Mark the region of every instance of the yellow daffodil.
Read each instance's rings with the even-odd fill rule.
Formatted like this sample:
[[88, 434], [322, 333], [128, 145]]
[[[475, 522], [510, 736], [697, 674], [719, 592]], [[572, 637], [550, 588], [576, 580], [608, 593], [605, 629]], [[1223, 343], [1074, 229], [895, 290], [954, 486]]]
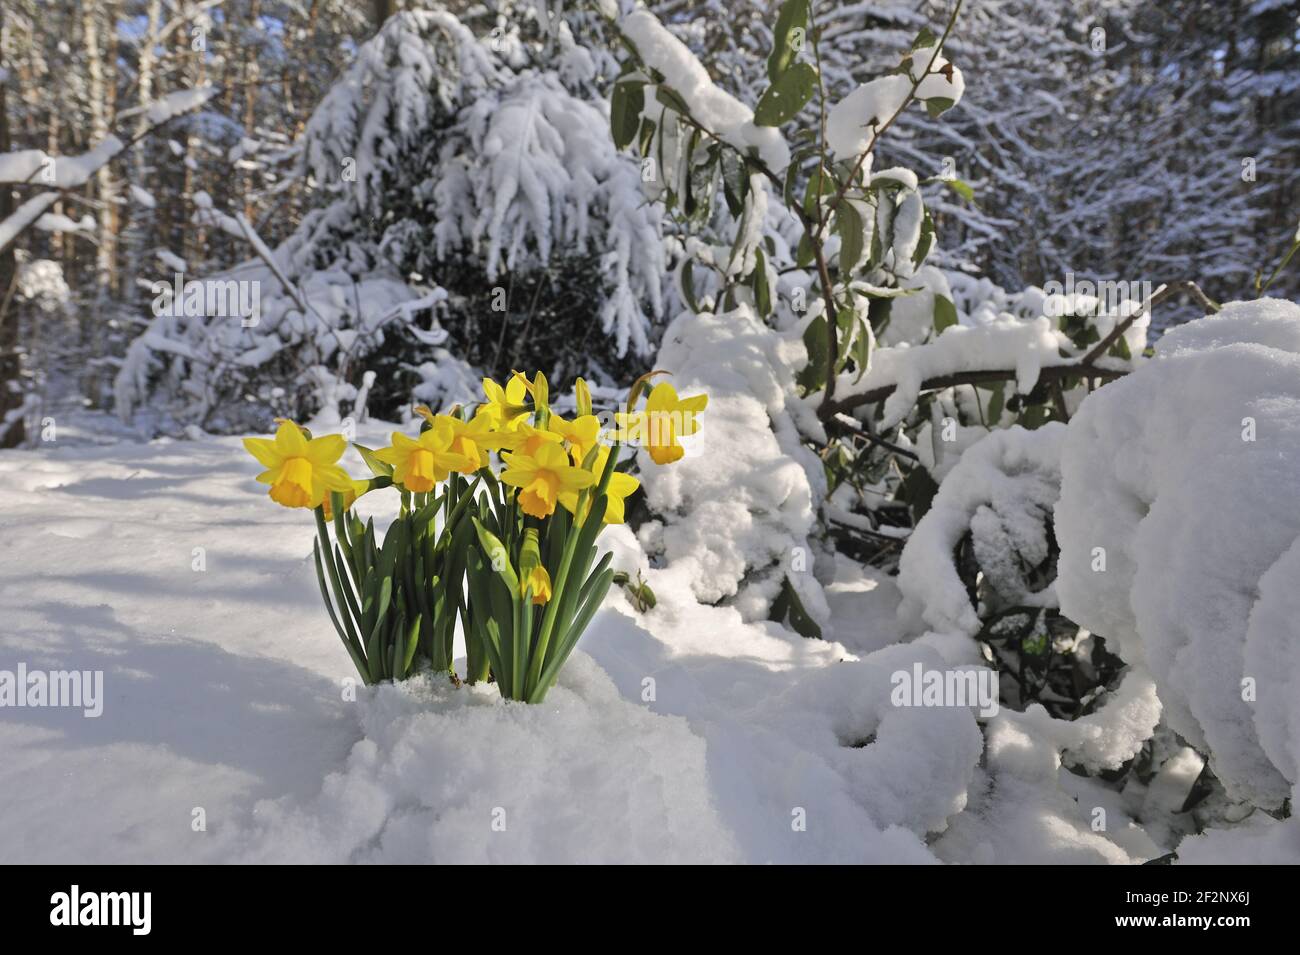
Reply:
[[521, 438], [512, 450], [528, 455], [535, 455], [539, 448], [546, 444], [559, 445], [563, 439], [559, 433], [534, 427], [526, 423], [521, 422], [515, 431]]
[[544, 518], [554, 513], [560, 493], [581, 491], [595, 483], [595, 476], [590, 472], [572, 465], [567, 455], [557, 443], [546, 442], [540, 445], [533, 454], [520, 451], [502, 453], [507, 466], [500, 476], [501, 481], [520, 489], [517, 500], [524, 513], [537, 518]]
[[536, 605], [543, 605], [551, 599], [551, 579], [544, 565], [538, 564], [524, 577], [520, 581], [521, 598], [531, 587], [532, 595], [531, 602]]
[[484, 378], [482, 384], [487, 402], [481, 406], [475, 417], [484, 416], [494, 428], [506, 431], [514, 430], [522, 418], [530, 412], [530, 406], [525, 403], [531, 390], [526, 378], [516, 372], [509, 380], [504, 388], [491, 378]]
[[318, 507], [329, 491], [346, 492], [351, 489], [352, 480], [336, 462], [346, 450], [347, 442], [340, 434], [308, 439], [298, 425], [288, 420], [281, 420], [274, 439], [244, 438], [243, 445], [267, 470], [258, 475], [257, 481], [270, 485], [269, 497], [285, 507]]
[[[641, 485], [638, 479], [626, 473], [614, 471], [606, 488], [607, 502], [603, 522], [607, 524], [623, 523], [625, 519], [625, 499], [636, 491]], [[564, 492], [560, 494], [560, 503], [581, 522], [585, 520], [590, 508], [590, 500], [583, 502], [582, 513], [578, 513], [579, 494], [575, 492]], [[592, 470], [597, 480], [603, 472], [611, 452], [609, 446], [602, 446], [595, 459]]]
[[531, 591], [533, 604], [544, 604], [551, 599], [552, 592], [551, 579], [541, 560], [538, 530], [534, 528], [527, 528], [521, 545], [519, 567], [520, 571], [519, 588], [521, 597], [525, 596]]
[[680, 398], [672, 384], [660, 383], [651, 390], [644, 410], [616, 414], [616, 420], [623, 427], [618, 436], [621, 441], [646, 447], [653, 461], [661, 465], [679, 460], [684, 454], [684, 449], [677, 441], [678, 436], [690, 436], [700, 429], [696, 416], [706, 408], [709, 397], [704, 394]]
[[543, 412], [549, 410], [549, 388], [547, 380], [542, 372], [539, 371], [535, 373], [533, 381], [529, 383], [524, 375], [518, 372], [514, 373], [524, 379], [528, 394], [532, 397], [534, 410]]
[[534, 410], [545, 408], [549, 407], [549, 388], [547, 380], [542, 372], [536, 372], [532, 381], [528, 380], [526, 373], [513, 369], [511, 382], [516, 381], [522, 383], [526, 393], [532, 401]]
[[434, 415], [425, 405], [414, 409], [433, 426], [441, 424], [451, 429], [452, 439], [449, 449], [452, 453], [459, 454], [476, 463], [476, 468], [488, 467], [490, 463], [490, 451], [517, 448], [523, 439], [515, 432], [497, 430], [494, 417], [480, 413], [467, 422], [453, 415]]
[[589, 414], [579, 416], [571, 422], [557, 415], [553, 414], [549, 420], [548, 426], [551, 431], [559, 435], [569, 443], [574, 453], [575, 463], [580, 464], [584, 461], [587, 454], [596, 444], [599, 436], [600, 426], [599, 420], [594, 416]]
[[445, 480], [451, 471], [472, 472], [478, 468], [479, 459], [451, 451], [454, 434], [452, 428], [444, 421], [440, 421], [414, 439], [399, 432], [392, 433], [392, 446], [375, 451], [375, 458], [394, 466], [393, 480], [411, 492], [422, 493], [431, 491], [438, 482]]

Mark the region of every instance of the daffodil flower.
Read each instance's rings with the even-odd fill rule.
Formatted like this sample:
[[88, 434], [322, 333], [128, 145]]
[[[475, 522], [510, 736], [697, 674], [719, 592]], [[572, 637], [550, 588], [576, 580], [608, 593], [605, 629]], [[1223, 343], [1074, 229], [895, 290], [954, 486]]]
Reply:
[[281, 420], [274, 439], [244, 438], [243, 443], [248, 452], [268, 469], [257, 476], [257, 481], [270, 485], [269, 497], [283, 506], [315, 508], [320, 505], [330, 491], [348, 492], [352, 487], [352, 479], [336, 463], [347, 448], [346, 440], [340, 435], [330, 435], [308, 439], [298, 425], [289, 420]]
[[[639, 480], [631, 475], [616, 470], [612, 473], [605, 491], [607, 502], [603, 522], [607, 524], [623, 523], [625, 519], [625, 499], [636, 491], [640, 486]], [[580, 495], [575, 492], [562, 492], [559, 499], [561, 504], [581, 522], [585, 521], [590, 508], [590, 499], [584, 503], [580, 514], [578, 510]], [[610, 450], [609, 446], [601, 446], [593, 464], [592, 471], [597, 476], [602, 474], [609, 458]]]
[[527, 576], [521, 579], [521, 597], [530, 587], [532, 592], [532, 603], [536, 605], [544, 605], [550, 600], [552, 592], [550, 576], [543, 565], [539, 564], [531, 570]]
[[593, 410], [591, 396], [589, 388], [587, 384], [583, 378], [577, 378], [575, 382], [575, 405], [579, 416], [591, 415]]
[[591, 472], [573, 466], [564, 450], [556, 443], [540, 444], [534, 455], [524, 452], [505, 452], [502, 456], [507, 466], [500, 476], [502, 482], [520, 489], [517, 500], [524, 513], [537, 518], [545, 518], [553, 513], [561, 493], [580, 491], [596, 483], [596, 478]]
[[532, 397], [534, 412], [547, 412], [549, 408], [549, 388], [547, 380], [541, 371], [537, 371], [532, 382], [528, 383], [526, 377], [518, 373], [515, 373], [524, 379], [528, 394]]
[[442, 425], [451, 429], [452, 439], [449, 449], [452, 453], [459, 454], [476, 463], [475, 469], [490, 466], [490, 451], [517, 448], [523, 439], [515, 432], [497, 430], [494, 417], [481, 412], [468, 422], [452, 415], [434, 415], [425, 405], [414, 409], [433, 426]]
[[544, 429], [537, 428], [522, 421], [515, 430], [521, 438], [514, 449], [510, 449], [528, 455], [535, 455], [539, 448], [546, 444], [559, 445], [563, 439], [559, 433]]
[[677, 441], [678, 436], [690, 436], [700, 429], [696, 416], [706, 408], [709, 397], [704, 394], [680, 398], [672, 384], [660, 383], [651, 390], [644, 410], [616, 414], [616, 420], [621, 427], [619, 440], [644, 446], [655, 463], [662, 465], [679, 460], [684, 454], [684, 449]]
[[451, 451], [454, 434], [452, 428], [444, 421], [440, 421], [414, 439], [396, 431], [391, 435], [392, 446], [375, 451], [375, 458], [394, 466], [393, 480], [409, 491], [419, 493], [431, 491], [437, 482], [445, 481], [451, 471], [471, 473], [479, 467], [478, 458]]
[[549, 419], [548, 428], [569, 443], [574, 453], [575, 463], [580, 464], [584, 461], [588, 452], [597, 444], [600, 427], [599, 419], [589, 414], [576, 417], [573, 421], [569, 421], [553, 413]]
[[504, 388], [491, 378], [484, 378], [482, 384], [487, 402], [480, 407], [475, 417], [484, 416], [494, 428], [506, 431], [514, 430], [521, 418], [530, 412], [529, 406], [525, 403], [530, 391], [530, 386], [521, 374], [516, 373], [509, 380]]

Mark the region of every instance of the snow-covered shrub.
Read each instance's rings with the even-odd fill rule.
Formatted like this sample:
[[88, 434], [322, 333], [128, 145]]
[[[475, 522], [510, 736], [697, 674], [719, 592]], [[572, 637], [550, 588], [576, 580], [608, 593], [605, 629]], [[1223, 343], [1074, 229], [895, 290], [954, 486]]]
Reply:
[[17, 374], [4, 386], [8, 391], [7, 400], [0, 398], [0, 445], [24, 435], [32, 443], [40, 433], [39, 419], [57, 409], [42, 405], [44, 397], [51, 394], [86, 394], [94, 389], [86, 387], [91, 369], [104, 363], [98, 356], [88, 356], [76, 324], [71, 292], [61, 263], [52, 259], [33, 258], [22, 252], [15, 255], [16, 269], [13, 287], [0, 297], [0, 323], [8, 311], [17, 334], [13, 341], [24, 343], [22, 348], [11, 347], [11, 369]]
[[1289, 613], [1300, 518], [1295, 506], [1300, 460], [1300, 307], [1280, 300], [1227, 304], [1219, 314], [1173, 330], [1158, 343], [1155, 361], [1087, 398], [1069, 429], [1062, 459], [1062, 491], [1055, 518], [1061, 550], [1057, 591], [1064, 613], [1105, 638], [1129, 664], [1146, 668], [1154, 676], [1169, 725], [1205, 754], [1230, 795], [1266, 808], [1279, 807], [1297, 781], [1295, 648], [1300, 641], [1297, 618]]
[[[930, 508], [909, 537], [900, 558], [899, 586], [905, 598], [900, 613], [918, 615], [931, 629], [976, 635], [982, 628], [981, 617], [1010, 606], [1054, 607], [1052, 576], [1051, 513], [1059, 494], [1059, 456], [1066, 426], [1052, 422], [1033, 432], [1017, 427], [991, 432], [963, 454], [959, 464], [947, 475]], [[959, 550], [982, 571], [980, 582], [962, 580], [954, 556]], [[971, 604], [971, 590], [975, 590], [979, 606]]]
[[750, 619], [770, 611], [812, 633], [824, 612], [808, 541], [825, 494], [818, 464], [807, 445], [827, 441], [816, 405], [801, 405], [799, 392], [832, 392], [837, 371], [858, 379], [868, 372], [875, 343], [874, 327], [923, 261], [935, 238], [914, 174], [904, 169], [870, 171], [875, 131], [848, 156], [831, 143], [868, 124], [871, 104], [898, 110], [922, 100], [937, 114], [961, 97], [961, 74], [941, 56], [937, 39], [926, 31], [903, 58], [902, 74], [870, 85], [834, 108], [833, 126], [792, 148], [781, 129], [805, 113], [817, 87], [814, 58], [801, 39], [810, 26], [808, 4], [789, 0], [779, 13], [768, 71], [772, 85], [752, 108], [714, 83], [703, 63], [648, 10], [609, 14], [632, 55], [613, 89], [610, 121], [615, 144], [639, 151], [647, 194], [674, 215], [684, 238], [677, 285], [690, 311], [678, 319], [656, 365], [701, 382], [735, 402], [734, 431], [742, 455], [753, 463], [732, 488], [688, 502], [668, 487], [648, 487], [651, 510], [673, 510], [659, 541], [657, 524], [648, 529], [650, 549], [672, 560], [689, 556], [701, 566], [696, 588], [702, 600], [736, 596]]
[[1000, 671], [1002, 703], [1017, 709], [1041, 702], [1053, 716], [1074, 720], [1104, 702], [1124, 663], [1100, 641], [1060, 613], [1054, 587], [1058, 549], [1053, 524], [1053, 511], [1060, 494], [1060, 456], [1067, 428], [1063, 423], [1050, 422], [1031, 432], [1018, 426], [984, 433], [944, 476], [931, 505], [907, 539], [899, 561], [900, 617], [908, 630], [958, 634], [979, 641], [982, 653]]
[[[307, 271], [287, 286], [270, 267], [253, 262], [209, 279], [213, 283], [238, 282], [257, 290], [261, 308], [256, 324], [246, 325], [239, 315], [218, 317], [166, 311], [154, 318], [145, 332], [131, 343], [115, 383], [117, 412], [125, 419], [147, 401], [181, 419], [214, 430], [263, 428], [272, 417], [302, 418], [318, 413], [335, 422], [357, 408], [357, 396], [366, 366], [392, 371], [372, 359], [375, 350], [394, 340], [410, 351], [424, 340], [444, 341], [408, 323], [412, 305], [419, 309], [422, 296], [389, 270], [355, 276], [340, 269]], [[446, 376], [465, 364], [448, 357], [434, 374]]]
[[566, 377], [585, 373], [602, 385], [641, 369], [654, 346], [664, 308], [666, 257], [659, 208], [643, 201], [638, 165], [610, 144], [602, 84], [611, 66], [598, 16], [580, 11], [569, 15], [591, 47], [579, 44], [567, 20], [540, 16], [531, 4], [509, 5], [480, 30], [442, 7], [401, 11], [367, 41], [312, 115], [301, 142], [302, 169], [321, 203], [275, 251], [258, 241], [244, 221], [199, 202], [203, 221], [252, 242], [259, 259], [217, 278], [257, 283], [263, 300], [256, 325], [205, 314], [157, 317], [132, 348], [117, 382], [119, 409], [125, 415], [150, 395], [170, 401], [177, 416], [216, 428], [237, 426], [251, 416], [242, 404], [303, 418], [352, 396], [367, 368], [380, 374], [368, 397], [372, 410], [394, 417], [414, 390], [445, 392], [452, 401], [470, 397], [444, 391], [445, 382], [469, 377], [468, 365], [500, 374], [525, 361]]
[[[818, 26], [804, 0], [788, 0], [779, 8], [767, 70], [769, 85], [752, 108], [718, 85], [688, 47], [645, 9], [615, 19], [632, 55], [613, 89], [611, 119], [614, 141], [640, 152], [649, 195], [663, 203], [684, 238], [677, 276], [682, 298], [694, 313], [731, 315], [739, 304], [770, 326], [786, 351], [803, 408], [791, 409], [801, 444], [819, 449], [829, 487], [813, 505], [858, 552], [890, 555], [927, 508], [939, 482], [967, 448], [991, 430], [1064, 421], [1096, 382], [1123, 373], [1140, 363], [1149, 319], [1140, 302], [1074, 294], [1050, 296], [1035, 288], [1014, 294], [926, 263], [939, 242], [921, 187], [941, 181], [969, 197], [969, 187], [952, 179], [923, 180], [908, 168], [875, 169], [878, 141], [900, 115], [922, 103], [935, 118], [960, 101], [966, 80], [942, 52], [943, 39], [926, 28], [900, 53], [897, 69], [831, 101], [818, 81]], [[657, 364], [674, 371], [675, 355], [663, 355]], [[797, 334], [804, 353], [790, 346]]]
[[669, 562], [691, 567], [692, 590], [701, 602], [733, 601], [745, 619], [763, 619], [785, 587], [794, 589], [793, 614], [801, 627], [806, 613], [812, 623], [824, 623], [828, 610], [814, 574], [817, 506], [824, 493], [821, 470], [813, 452], [803, 445], [790, 411], [798, 406], [793, 369], [803, 350], [798, 338], [783, 337], [763, 324], [747, 305], [722, 315], [683, 313], [666, 331], [657, 364], [672, 370], [676, 387], [707, 391], [710, 396], [710, 429], [691, 444], [691, 453], [674, 469], [642, 470], [647, 502], [656, 519], [640, 529], [648, 552]]

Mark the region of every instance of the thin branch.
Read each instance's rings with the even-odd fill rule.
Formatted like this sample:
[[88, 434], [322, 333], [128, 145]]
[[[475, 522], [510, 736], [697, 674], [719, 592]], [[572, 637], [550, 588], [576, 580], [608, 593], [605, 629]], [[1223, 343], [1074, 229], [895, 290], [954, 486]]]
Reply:
[[1128, 330], [1137, 319], [1149, 313], [1150, 309], [1179, 291], [1189, 291], [1206, 308], [1207, 314], [1218, 311], [1218, 307], [1211, 302], [1193, 281], [1187, 280], [1162, 285], [1130, 315], [1120, 322], [1090, 351], [1086, 354], [1080, 364], [1090, 366], [1103, 357], [1114, 343]]
[[869, 443], [889, 451], [894, 454], [914, 460], [919, 460], [919, 456], [913, 451], [888, 441], [859, 427], [842, 417], [836, 417], [827, 424], [841, 429], [865, 440]]
[[[1017, 373], [1011, 370], [965, 371], [922, 381], [919, 391], [926, 392], [969, 384], [987, 384], [1017, 380]], [[823, 404], [818, 410], [819, 417], [825, 420], [863, 405], [883, 401], [895, 391], [896, 385], [890, 384], [839, 399], [829, 404]], [[1122, 370], [1099, 368], [1073, 363], [1042, 368], [1037, 380], [1044, 381], [1075, 376], [1089, 376], [1097, 378], [1110, 379], [1124, 376], [1127, 372]]]

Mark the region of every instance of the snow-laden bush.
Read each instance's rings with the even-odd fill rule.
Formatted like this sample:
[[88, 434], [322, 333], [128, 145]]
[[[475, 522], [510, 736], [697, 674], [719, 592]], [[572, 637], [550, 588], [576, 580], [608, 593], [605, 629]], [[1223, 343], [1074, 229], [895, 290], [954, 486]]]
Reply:
[[[923, 106], [934, 119], [959, 103], [966, 81], [942, 50], [955, 21], [950, 16], [942, 38], [926, 27], [898, 55], [897, 69], [834, 98], [819, 81], [818, 21], [804, 0], [785, 0], [776, 18], [767, 70], [769, 86], [751, 107], [722, 88], [683, 42], [642, 8], [613, 19], [631, 54], [612, 92], [611, 121], [614, 141], [640, 153], [647, 192], [670, 212], [684, 238], [677, 276], [681, 297], [696, 314], [729, 315], [741, 304], [769, 327], [788, 353], [801, 408], [789, 408], [801, 443], [819, 451], [829, 492], [813, 504], [843, 542], [865, 556], [891, 563], [909, 526], [923, 515], [939, 482], [968, 446], [991, 430], [1065, 420], [1096, 382], [1124, 373], [1140, 362], [1149, 318], [1142, 302], [1083, 294], [1048, 295], [1036, 288], [1011, 295], [990, 284], [927, 264], [940, 240], [921, 189], [941, 182], [967, 198], [971, 188], [953, 179], [923, 180], [908, 168], [876, 169], [877, 144], [900, 115]], [[664, 355], [657, 364], [673, 371], [677, 355]], [[797, 334], [804, 352], [791, 347]]]
[[[347, 411], [360, 415], [359, 393], [368, 356], [395, 336], [409, 343], [410, 306], [428, 308], [430, 303], [390, 270], [354, 276], [340, 269], [307, 271], [287, 286], [269, 266], [253, 261], [211, 281], [251, 283], [261, 301], [257, 324], [246, 327], [239, 316], [220, 317], [164, 312], [153, 319], [146, 331], [131, 343], [115, 383], [117, 412], [125, 419], [145, 405], [217, 431], [238, 427], [261, 430], [272, 417], [301, 417], [304, 410], [338, 419]], [[464, 363], [444, 360], [439, 369], [444, 376]]]
[[1157, 345], [1157, 358], [1137, 372], [1090, 395], [1069, 428], [1062, 459], [1062, 490], [1055, 517], [1061, 549], [1057, 590], [1063, 612], [1105, 638], [1128, 663], [1148, 669], [1155, 678], [1169, 725], [1205, 754], [1230, 795], [1265, 808], [1279, 807], [1296, 782], [1296, 734], [1300, 688], [1295, 681], [1295, 649], [1300, 643], [1300, 623], [1289, 612], [1300, 519], [1295, 503], [1300, 460], [1300, 307], [1280, 300], [1227, 304], [1220, 313], [1172, 331]]
[[709, 429], [691, 444], [691, 452], [675, 469], [642, 469], [648, 505], [657, 518], [641, 529], [650, 554], [691, 569], [692, 590], [702, 602], [732, 599], [745, 619], [763, 619], [784, 588], [793, 588], [796, 619], [806, 613], [815, 624], [825, 622], [828, 610], [814, 575], [817, 506], [825, 492], [821, 469], [814, 453], [804, 446], [790, 413], [798, 408], [793, 366], [804, 354], [798, 337], [783, 336], [764, 325], [747, 305], [723, 315], [683, 313], [668, 329], [656, 364], [673, 371], [673, 384], [680, 390], [706, 390], [710, 397]]
[[[263, 305], [256, 324], [208, 314], [157, 317], [132, 348], [117, 382], [118, 409], [125, 415], [152, 395], [182, 418], [216, 428], [239, 426], [242, 403], [303, 419], [360, 388], [363, 371], [379, 372], [370, 405], [393, 416], [424, 383], [426, 392], [471, 376], [466, 364], [505, 374], [519, 362], [542, 367], [562, 378], [585, 373], [600, 385], [616, 380], [623, 364], [639, 373], [654, 344], [664, 306], [666, 256], [659, 208], [644, 201], [638, 164], [617, 152], [607, 136], [607, 108], [600, 87], [611, 65], [597, 17], [581, 12], [572, 15], [591, 48], [578, 43], [566, 20], [542, 18], [527, 4], [500, 10], [514, 25], [478, 31], [441, 6], [399, 12], [366, 42], [312, 115], [300, 144], [303, 174], [314, 184], [321, 203], [274, 252], [256, 239], [247, 223], [198, 201], [200, 219], [252, 243], [260, 259], [216, 278], [257, 284]], [[470, 397], [447, 392], [450, 402]]]
[[[1051, 514], [1060, 492], [1059, 458], [1066, 426], [1051, 422], [1034, 432], [1017, 427], [991, 432], [966, 451], [940, 487], [931, 506], [908, 539], [900, 559], [899, 586], [905, 598], [899, 613], [917, 616], [936, 631], [977, 635], [983, 626], [981, 617], [1008, 606], [1056, 606], [1049, 572], [1036, 590], [1026, 581], [1051, 560]], [[969, 534], [971, 557], [982, 572], [980, 607], [972, 605], [970, 593], [954, 562], [954, 554]]]
[[1016, 426], [983, 432], [944, 475], [933, 501], [906, 541], [899, 561], [900, 619], [907, 632], [931, 631], [978, 642], [981, 654], [1000, 671], [1000, 694], [1003, 704], [1020, 710], [1035, 702], [1045, 706], [1052, 716], [1071, 720], [1086, 716], [1107, 701], [1123, 671], [1123, 662], [1105, 644], [1060, 613], [1054, 585], [1058, 552], [1052, 515], [1060, 493], [1060, 456], [1068, 427], [1060, 422], [1050, 422], [1033, 431]]

